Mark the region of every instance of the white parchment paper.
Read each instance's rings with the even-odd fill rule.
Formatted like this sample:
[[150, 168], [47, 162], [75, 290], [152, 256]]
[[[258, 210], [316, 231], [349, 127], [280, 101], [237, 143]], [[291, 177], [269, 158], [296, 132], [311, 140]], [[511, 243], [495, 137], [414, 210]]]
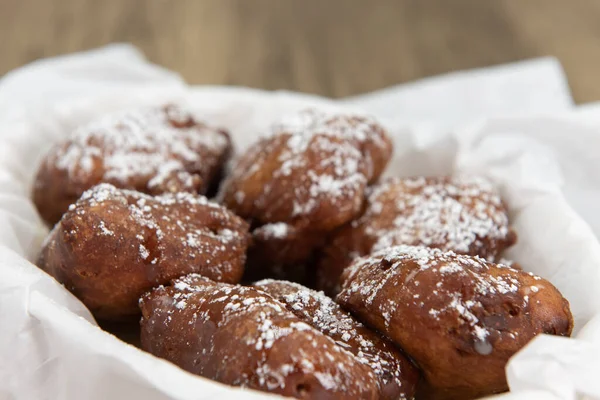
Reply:
[[596, 154], [600, 146], [600, 126], [587, 110], [583, 123], [572, 109], [572, 102], [559, 64], [551, 58], [440, 77], [340, 101], [285, 92], [269, 92], [240, 88], [206, 87], [190, 88], [175, 74], [147, 63], [135, 49], [122, 45], [40, 62], [9, 74], [0, 81], [0, 399], [209, 399], [266, 398], [266, 394], [233, 388], [195, 376], [124, 343], [99, 329], [86, 309], [69, 292], [32, 264], [47, 232], [28, 197], [39, 158], [51, 144], [67, 136], [74, 127], [104, 113], [127, 107], [171, 101], [186, 102], [201, 118], [230, 130], [240, 151], [258, 137], [281, 114], [310, 106], [358, 108], [379, 116], [394, 138], [396, 152], [387, 175], [443, 174], [467, 172], [487, 175], [497, 183], [510, 207], [512, 221], [519, 234], [519, 242], [509, 254], [526, 268], [551, 280], [570, 301], [577, 322], [575, 339], [540, 336], [514, 357], [506, 368], [511, 392], [502, 396], [511, 399], [553, 399], [600, 398], [600, 259], [600, 245], [596, 237], [600, 234], [600, 162]]

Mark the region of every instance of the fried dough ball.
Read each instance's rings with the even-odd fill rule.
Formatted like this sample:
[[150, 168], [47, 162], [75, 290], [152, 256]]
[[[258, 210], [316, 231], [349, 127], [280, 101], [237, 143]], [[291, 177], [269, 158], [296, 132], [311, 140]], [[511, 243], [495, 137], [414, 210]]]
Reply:
[[568, 302], [551, 283], [530, 273], [486, 261], [482, 258], [456, 254], [426, 247], [396, 246], [356, 260], [343, 272], [342, 289], [336, 301], [357, 316], [360, 320], [383, 333], [407, 353], [421, 367], [430, 388], [429, 395], [433, 398], [467, 399], [508, 390], [504, 369], [509, 358], [540, 333], [569, 336], [574, 325]]
[[144, 108], [107, 116], [77, 129], [69, 139], [54, 146], [46, 155], [39, 167], [34, 185], [33, 199], [43, 219], [50, 224], [56, 223], [67, 210], [69, 205], [75, 202], [84, 191], [99, 183], [110, 183], [119, 188], [131, 189], [150, 194], [174, 193], [183, 191], [204, 194], [218, 183], [222, 168], [232, 148], [228, 132], [210, 127], [198, 121], [187, 111], [174, 105], [159, 107]]
[[515, 243], [517, 235], [509, 228], [507, 209], [491, 183], [482, 177], [465, 176], [461, 177], [392, 178], [369, 189], [364, 212], [361, 216], [334, 233], [323, 250], [317, 270], [317, 287], [332, 296], [339, 292], [339, 278], [344, 268], [350, 264], [354, 258], [394, 245], [420, 245], [454, 251], [460, 254], [477, 255], [492, 261], [506, 248]]
[[300, 319], [335, 340], [337, 344], [357, 357], [358, 361], [372, 368], [378, 379], [380, 394], [379, 398], [391, 400], [414, 398], [417, 383], [419, 379], [419, 373], [409, 360], [396, 349], [394, 345], [377, 333], [367, 328], [345, 311], [336, 303], [321, 292], [314, 291], [296, 283], [277, 280], [263, 280], [256, 282], [253, 286], [267, 293], [281, 302]]
[[141, 298], [140, 307], [142, 311], [141, 330], [142, 348], [157, 356], [168, 360], [188, 371], [227, 384], [255, 389], [303, 399], [377, 399], [376, 377], [368, 367], [356, 361], [354, 356], [341, 348], [331, 339], [299, 319], [282, 304], [267, 294], [254, 288], [213, 282], [198, 275], [193, 274], [175, 280], [171, 286], [157, 288]]
[[[276, 239], [286, 241], [292, 248], [301, 248], [299, 252], [278, 253], [273, 263], [294, 264], [301, 263], [314, 248], [312, 242], [316, 237], [320, 237], [356, 217], [361, 210], [367, 185], [377, 180], [391, 156], [392, 145], [383, 127], [370, 118], [348, 114], [325, 114], [311, 109], [289, 117], [273, 127], [271, 136], [262, 139], [248, 149], [234, 164], [230, 175], [221, 187], [220, 196], [224, 204], [239, 215], [250, 221], [253, 229], [268, 224], [279, 224], [281, 234]], [[250, 263], [255, 264], [268, 269], [268, 263]], [[263, 254], [266, 259], [270, 254]]]
[[62, 283], [80, 299], [100, 319], [125, 319], [129, 316], [139, 315], [137, 304], [139, 297], [154, 286], [167, 283], [172, 279], [195, 271], [214, 280], [235, 283], [241, 279], [249, 241], [248, 224], [220, 205], [210, 202], [203, 196], [186, 193], [166, 194], [154, 197], [130, 190], [118, 189], [109, 184], [100, 184], [85, 192], [77, 202], [72, 205], [52, 231], [43, 248], [38, 265]]

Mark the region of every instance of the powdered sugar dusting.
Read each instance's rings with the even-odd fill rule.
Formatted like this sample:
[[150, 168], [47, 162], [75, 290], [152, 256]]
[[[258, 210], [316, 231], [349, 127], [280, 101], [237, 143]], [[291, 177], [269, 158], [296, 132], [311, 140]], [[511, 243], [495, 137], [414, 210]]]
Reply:
[[[312, 325], [319, 330], [327, 334], [346, 334], [353, 338], [355, 333], [354, 326], [363, 326], [341, 310], [337, 304], [321, 292], [313, 291], [300, 285], [291, 282], [266, 279], [255, 283], [254, 286], [265, 291], [291, 307], [294, 313], [304, 320], [309, 320]], [[269, 285], [277, 285], [281, 283], [284, 284], [292, 290], [286, 290], [287, 294], [277, 296], [269, 290]]]
[[[221, 206], [210, 201], [204, 196], [183, 192], [151, 196], [135, 191], [117, 188], [110, 184], [100, 184], [84, 192], [80, 199], [70, 208], [69, 213], [83, 216], [88, 208], [103, 209], [110, 214], [112, 207], [126, 208], [128, 219], [122, 222], [129, 227], [136, 226], [139, 233], [134, 238], [138, 241], [137, 248], [140, 259], [151, 264], [157, 264], [163, 249], [163, 240], [167, 235], [170, 241], [176, 243], [192, 258], [207, 264], [213, 259], [230, 258], [233, 253], [244, 254], [247, 244], [247, 227], [244, 222]], [[113, 237], [116, 241], [124, 239], [115, 236], [115, 232], [107, 228], [105, 220], [100, 219], [94, 227], [99, 235]], [[201, 213], [213, 213], [221, 228], [215, 232], [201, 221]], [[150, 246], [148, 240], [154, 241], [154, 245]], [[224, 272], [229, 269], [221, 265]], [[220, 268], [214, 268], [215, 273]], [[183, 213], [182, 205], [186, 209]], [[219, 278], [215, 274], [214, 279]]]
[[359, 117], [327, 114], [311, 110], [301, 113], [287, 116], [279, 123], [273, 126], [272, 135], [284, 134], [289, 136], [284, 147], [279, 156], [281, 167], [273, 172], [274, 178], [292, 175], [307, 167], [307, 155], [309, 151], [320, 156], [317, 168], [307, 170], [303, 178], [308, 182], [298, 186], [292, 216], [309, 215], [318, 204], [318, 199], [326, 197], [335, 203], [345, 198], [352, 197], [365, 186], [370, 177], [364, 167], [360, 144], [372, 138], [377, 146], [386, 146], [379, 135], [373, 134], [374, 121], [365, 117]]
[[288, 235], [291, 228], [288, 224], [284, 223], [273, 223], [271, 224], [266, 224], [260, 227], [260, 232], [261, 236], [265, 239], [285, 239]]
[[98, 227], [103, 235], [110, 236], [114, 235], [114, 232], [106, 227], [105, 223], [104, 221], [100, 221]]
[[101, 181], [114, 183], [121, 187], [139, 187], [139, 180], [146, 181], [147, 190], [154, 191], [159, 187], [161, 192], [184, 190], [193, 191], [199, 184], [206, 186], [211, 182], [200, 182], [208, 179], [210, 170], [216, 167], [229, 146], [229, 139], [223, 132], [206, 126], [195, 121], [190, 113], [178, 107], [168, 106], [160, 108], [144, 108], [106, 116], [76, 130], [67, 144], [56, 149], [55, 159], [57, 168], [67, 172], [71, 180], [86, 181], [91, 174], [102, 172]]
[[[420, 246], [411, 246], [401, 245], [378, 251], [369, 256], [358, 259], [348, 268], [341, 298], [347, 298], [355, 292], [365, 296], [365, 303], [372, 305], [380, 290], [390, 284], [397, 284], [400, 276], [408, 276], [401, 279], [403, 289], [416, 306], [422, 308], [427, 303], [423, 297], [412, 294], [419, 289], [417, 284], [420, 274], [424, 271], [433, 271], [439, 279], [427, 304], [437, 304], [426, 311], [426, 315], [433, 320], [448, 319], [457, 319], [459, 325], [468, 327], [476, 350], [484, 355], [492, 352], [492, 346], [488, 339], [491, 329], [480, 319], [485, 313], [485, 307], [480, 300], [485, 298], [490, 299], [496, 296], [516, 295], [522, 286], [518, 277], [519, 271], [506, 266], [498, 266], [476, 256], [457, 255], [453, 252]], [[389, 325], [396, 308], [393, 302], [380, 304], [380, 313], [386, 320]], [[468, 290], [459, 285], [457, 290], [454, 282], [470, 282]], [[504, 273], [490, 273], [491, 268], [496, 268]], [[406, 273], [402, 272], [404, 268], [411, 269]]]
[[401, 364], [398, 359], [400, 355], [396, 354], [392, 345], [385, 342], [376, 334], [370, 331], [332, 300], [322, 292], [318, 292], [292, 282], [266, 279], [254, 283], [254, 286], [266, 292], [282, 302], [298, 317], [320, 331], [334, 339], [338, 345], [352, 353], [359, 362], [370, 367], [379, 378], [382, 387], [392, 383], [402, 387], [401, 380], [402, 375]]
[[145, 260], [146, 259], [150, 256], [150, 253], [146, 247], [142, 244], [141, 245], [140, 243], [139, 248], [140, 257]]
[[[259, 386], [274, 391], [285, 388], [288, 383], [288, 376], [302, 374], [314, 375], [325, 389], [350, 393], [358, 387], [363, 388], [370, 384], [372, 376], [356, 376], [351, 356], [308, 324], [299, 320], [279, 302], [267, 294], [254, 288], [212, 282], [198, 274], [191, 274], [174, 280], [172, 287], [155, 290], [151, 296], [161, 293], [166, 298], [159, 303], [167, 317], [163, 319], [165, 326], [175, 322], [178, 314], [192, 315], [203, 323], [211, 324], [218, 330], [244, 319], [256, 322], [256, 334], [245, 334], [237, 339], [240, 343], [232, 343], [238, 353], [247, 351], [256, 364], [250, 376], [240, 376], [238, 384], [244, 386], [247, 381], [258, 382]], [[304, 338], [299, 344], [300, 348], [288, 349], [286, 344], [279, 345], [278, 352], [287, 349], [289, 362], [279, 364], [270, 360], [269, 354], [277, 345], [291, 335]], [[206, 357], [212, 352], [212, 348], [202, 350]], [[336, 359], [337, 365], [332, 369], [330, 363]]]
[[[251, 148], [241, 159], [238, 166], [234, 167], [230, 179], [224, 184], [226, 203], [234, 209], [245, 202], [252, 201], [253, 209], [249, 216], [265, 222], [274, 222], [269, 207], [273, 190], [288, 189], [281, 193], [277, 192], [278, 202], [287, 205], [285, 215], [279, 213], [276, 221], [290, 223], [300, 217], [313, 215], [322, 203], [333, 204], [341, 210], [358, 211], [366, 185], [380, 172], [381, 166], [374, 167], [374, 153], [386, 161], [391, 150], [384, 131], [372, 118], [349, 114], [330, 114], [314, 110], [307, 111], [286, 116], [278, 123], [273, 125], [271, 135]], [[264, 168], [268, 168], [270, 179], [263, 184], [261, 192], [250, 195], [238, 184], [252, 178], [259, 171], [265, 172]]]
[[[500, 197], [488, 180], [478, 177], [432, 178], [396, 178], [374, 187], [369, 195], [367, 212], [355, 225], [365, 224], [365, 233], [374, 239], [373, 251], [400, 244], [430, 246], [467, 254], [482, 254], [493, 260], [495, 255], [495, 249], [488, 249], [489, 242], [505, 240], [509, 232], [507, 214]], [[379, 214], [386, 220], [378, 220]]]
[[290, 145], [299, 151], [304, 151], [308, 146], [307, 139], [316, 134], [322, 134], [341, 137], [350, 137], [360, 142], [365, 142], [369, 140], [373, 140], [375, 145], [383, 149], [388, 145], [379, 137], [369, 137], [372, 133], [375, 122], [372, 118], [364, 115], [349, 115], [350, 118], [339, 118], [341, 114], [338, 112], [328, 112], [321, 110], [308, 109], [298, 113], [285, 115], [280, 122], [274, 124], [272, 129], [273, 135], [282, 132], [291, 134]]

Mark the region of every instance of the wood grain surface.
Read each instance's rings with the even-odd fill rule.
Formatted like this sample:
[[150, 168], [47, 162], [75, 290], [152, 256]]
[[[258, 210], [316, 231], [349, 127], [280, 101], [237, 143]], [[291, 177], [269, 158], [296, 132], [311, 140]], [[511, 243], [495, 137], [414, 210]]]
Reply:
[[316, 0], [0, 0], [0, 76], [16, 67], [40, 58], [92, 48], [113, 42], [130, 42], [141, 48], [150, 60], [179, 72], [192, 84], [241, 85], [269, 89], [287, 89], [338, 97], [356, 94], [415, 79], [455, 70], [484, 66], [546, 55], [558, 56], [566, 71], [575, 99], [579, 102], [600, 100], [600, 1], [590, 0]]

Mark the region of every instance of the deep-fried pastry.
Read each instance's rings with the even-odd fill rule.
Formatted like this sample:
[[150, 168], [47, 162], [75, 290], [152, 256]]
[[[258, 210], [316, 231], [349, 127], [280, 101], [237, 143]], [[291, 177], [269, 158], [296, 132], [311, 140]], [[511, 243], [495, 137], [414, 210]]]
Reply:
[[368, 329], [332, 300], [321, 292], [314, 291], [298, 284], [285, 281], [268, 279], [254, 283], [253, 286], [269, 294], [281, 302], [300, 319], [335, 340], [337, 344], [356, 356], [358, 361], [372, 368], [378, 379], [381, 399], [393, 400], [414, 398], [414, 394], [419, 377], [419, 373], [409, 360], [396, 349], [394, 345], [377, 333]]
[[33, 199], [42, 217], [50, 224], [56, 223], [67, 210], [68, 206], [76, 201], [84, 191], [99, 183], [110, 183], [119, 188], [131, 189], [150, 194], [184, 191], [203, 194], [217, 184], [223, 166], [231, 150], [230, 139], [226, 131], [209, 127], [198, 121], [187, 111], [175, 105], [138, 109], [104, 117], [78, 129], [65, 141], [54, 146], [46, 155], [39, 167], [34, 185]]
[[[273, 127], [272, 135], [262, 139], [248, 149], [233, 166], [231, 174], [224, 182], [220, 194], [224, 204], [239, 215], [250, 221], [254, 229], [269, 224], [279, 224], [277, 240], [286, 242], [290, 246], [302, 250], [277, 254], [277, 258], [285, 264], [293, 264], [304, 261], [313, 248], [312, 241], [356, 217], [361, 209], [367, 184], [376, 181], [386, 165], [392, 150], [391, 142], [383, 128], [370, 118], [347, 114], [327, 114], [310, 110], [287, 118]], [[257, 263], [264, 268], [268, 268], [268, 263]], [[258, 239], [265, 239], [264, 234]], [[263, 254], [264, 259], [270, 254]]]
[[203, 196], [186, 193], [166, 194], [154, 197], [130, 190], [118, 189], [108, 184], [101, 184], [85, 192], [75, 204], [71, 205], [59, 223], [55, 227], [43, 247], [38, 266], [52, 275], [83, 301], [96, 317], [103, 319], [119, 319], [140, 314], [137, 305], [139, 297], [154, 286], [167, 283], [172, 279], [195, 271], [215, 280], [233, 283], [239, 282], [242, 276], [249, 238], [247, 223], [218, 204], [210, 202]]
[[385, 334], [411, 357], [422, 370], [430, 388], [433, 398], [471, 398], [504, 391], [507, 387], [504, 369], [509, 358], [540, 333], [569, 336], [574, 325], [568, 302], [551, 283], [532, 274], [489, 262], [483, 259], [425, 247], [399, 246], [376, 252], [371, 256], [357, 259], [343, 272], [342, 289], [336, 300], [365, 323]]
[[303, 399], [377, 399], [377, 389], [376, 378], [370, 368], [356, 361], [354, 356], [339, 346], [330, 338], [310, 326], [285, 309], [284, 305], [265, 293], [254, 288], [214, 282], [194, 274], [176, 280], [169, 287], [159, 287], [141, 298], [140, 305], [143, 316], [141, 322], [143, 348], [153, 354], [171, 361], [187, 371], [234, 386], [241, 386]]

